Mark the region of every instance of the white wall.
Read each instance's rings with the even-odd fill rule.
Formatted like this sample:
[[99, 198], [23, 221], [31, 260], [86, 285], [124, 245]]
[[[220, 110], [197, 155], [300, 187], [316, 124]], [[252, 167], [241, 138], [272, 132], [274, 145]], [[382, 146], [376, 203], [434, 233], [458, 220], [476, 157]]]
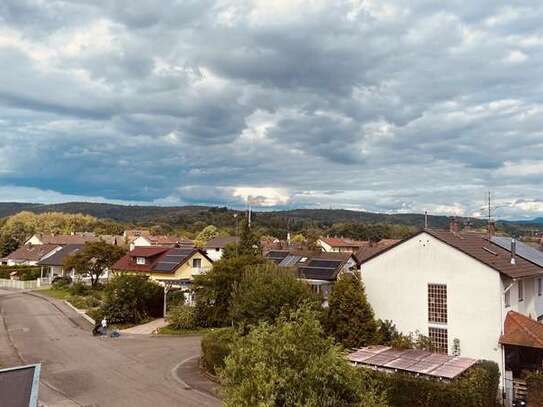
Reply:
[[503, 324], [502, 301], [502, 281], [499, 273], [455, 249], [445, 244], [426, 233], [422, 233], [373, 259], [362, 265], [361, 272], [368, 298], [375, 312], [377, 318], [392, 320], [400, 331], [404, 333], [419, 331], [425, 335], [428, 335], [428, 283], [447, 284], [448, 330], [448, 346], [450, 354], [454, 338], [460, 339], [461, 356], [491, 360], [497, 362], [502, 371], [502, 351], [498, 342]]
[[136, 247], [146, 247], [151, 246], [151, 242], [148, 240], [143, 236], [140, 236], [134, 240], [130, 245], [130, 250], [132, 250]]
[[222, 250], [224, 249], [220, 248], [218, 250], [214, 248], [208, 248], [210, 249], [206, 249], [205, 251], [207, 255], [213, 262], [217, 261], [221, 259], [224, 251]]
[[529, 278], [527, 279], [522, 279], [523, 289], [523, 301], [519, 300], [519, 280], [510, 282], [506, 285], [512, 284], [510, 291], [510, 307], [506, 307], [504, 311], [506, 313], [511, 310], [513, 310], [535, 319], [543, 315], [543, 296], [538, 295], [537, 278]]

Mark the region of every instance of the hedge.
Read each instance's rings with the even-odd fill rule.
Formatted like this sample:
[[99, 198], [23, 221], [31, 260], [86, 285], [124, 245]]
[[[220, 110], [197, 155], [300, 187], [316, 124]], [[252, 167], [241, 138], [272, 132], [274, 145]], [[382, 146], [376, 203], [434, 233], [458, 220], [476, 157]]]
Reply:
[[234, 328], [219, 328], [203, 336], [201, 344], [202, 354], [201, 358], [204, 369], [215, 376], [218, 372], [218, 370], [224, 368], [224, 361], [230, 352], [232, 343], [236, 334]]
[[526, 380], [528, 389], [528, 405], [531, 407], [543, 407], [543, 374], [539, 373], [534, 373], [527, 376]]
[[438, 407], [495, 407], [497, 403], [499, 378], [499, 368], [494, 362], [483, 361], [478, 363], [462, 376], [452, 381], [442, 381], [437, 379], [417, 377], [406, 373], [389, 373], [367, 369], [362, 369], [365, 376], [371, 380], [376, 389], [386, 393], [387, 400], [391, 407]]
[[13, 271], [17, 272], [20, 280], [35, 280], [41, 276], [41, 268], [37, 266], [20, 265], [10, 266], [4, 265], [0, 265], [0, 278], [6, 279], [10, 279], [10, 275]]

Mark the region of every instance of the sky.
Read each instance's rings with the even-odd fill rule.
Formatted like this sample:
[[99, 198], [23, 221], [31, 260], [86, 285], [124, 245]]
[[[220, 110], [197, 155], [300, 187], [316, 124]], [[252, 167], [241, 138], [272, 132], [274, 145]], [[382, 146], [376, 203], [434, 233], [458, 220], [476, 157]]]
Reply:
[[0, 201], [54, 202], [87, 201], [163, 205], [196, 204], [242, 206], [248, 198], [260, 209], [335, 208], [393, 213], [418, 212], [479, 217], [487, 192], [491, 191], [498, 218], [527, 219], [543, 215], [543, 1], [479, 1], [305, 0], [138, 0], [1, 0], [0, 11]]

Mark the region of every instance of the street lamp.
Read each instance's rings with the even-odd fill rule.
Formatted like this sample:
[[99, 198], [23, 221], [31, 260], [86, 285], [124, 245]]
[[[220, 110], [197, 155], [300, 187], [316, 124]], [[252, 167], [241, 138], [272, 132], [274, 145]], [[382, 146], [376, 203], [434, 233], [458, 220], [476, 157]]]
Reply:
[[171, 288], [173, 284], [173, 282], [168, 282], [164, 281], [163, 283], [164, 291], [163, 311], [163, 313], [164, 318], [166, 318], [167, 312], [167, 295]]

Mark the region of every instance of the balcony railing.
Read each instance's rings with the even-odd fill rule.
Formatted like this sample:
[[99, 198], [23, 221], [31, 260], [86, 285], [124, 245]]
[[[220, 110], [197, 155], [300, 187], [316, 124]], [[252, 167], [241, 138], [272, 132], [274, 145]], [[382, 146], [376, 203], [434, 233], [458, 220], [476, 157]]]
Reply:
[[199, 275], [204, 274], [211, 270], [211, 268], [209, 267], [193, 267], [192, 270], [192, 275]]

